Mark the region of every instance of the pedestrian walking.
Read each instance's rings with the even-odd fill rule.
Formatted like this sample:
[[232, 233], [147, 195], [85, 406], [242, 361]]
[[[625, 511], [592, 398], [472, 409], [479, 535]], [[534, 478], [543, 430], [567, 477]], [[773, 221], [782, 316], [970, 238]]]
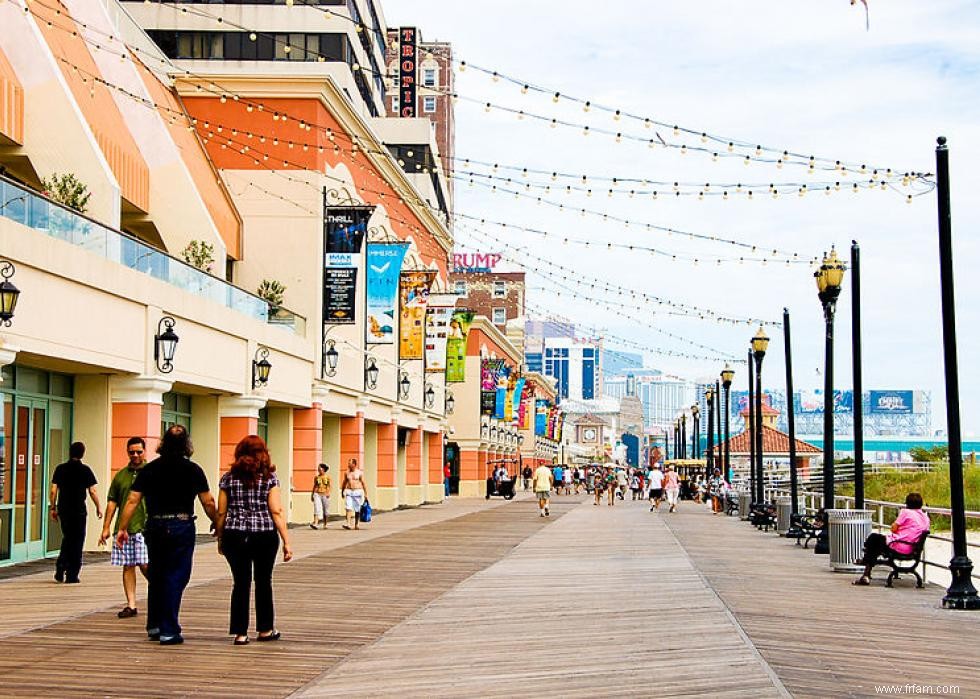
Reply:
[[129, 539], [128, 527], [140, 503], [145, 497], [147, 521], [144, 534], [149, 556], [146, 630], [150, 639], [159, 641], [161, 645], [176, 645], [184, 642], [179, 617], [182, 596], [191, 575], [196, 537], [194, 502], [197, 498], [211, 522], [216, 522], [216, 507], [203, 469], [189, 458], [193, 455], [193, 445], [186, 428], [178, 424], [167, 428], [157, 449], [158, 457], [143, 467], [135, 478], [118, 524], [117, 545], [124, 547]]
[[79, 583], [87, 521], [86, 494], [90, 497], [96, 509], [97, 516], [100, 520], [103, 515], [96, 487], [97, 481], [90, 467], [82, 462], [86, 446], [81, 442], [73, 442], [69, 448], [69, 460], [57, 466], [53, 475], [49, 493], [49, 509], [53, 520], [60, 522], [63, 538], [56, 566], [55, 578], [56, 582]]
[[617, 468], [615, 472], [617, 490], [617, 494], [620, 499], [625, 501], [625, 495], [628, 488], [628, 481], [625, 469]]
[[[217, 516], [215, 529], [219, 550], [226, 558], [233, 576], [230, 611], [229, 633], [235, 636], [234, 645], [248, 645], [249, 599], [254, 579], [257, 641], [278, 641], [281, 636], [275, 625], [272, 577], [275, 560], [281, 538], [284, 563], [292, 559], [292, 552], [282, 506], [280, 484], [264, 440], [256, 435], [248, 435], [237, 444], [230, 471], [220, 478]], [[324, 475], [327, 469], [321, 464]]]
[[618, 493], [617, 475], [612, 467], [607, 467], [605, 471], [604, 480], [604, 485], [607, 496], [607, 506], [614, 506], [615, 497]]
[[564, 474], [564, 470], [561, 464], [556, 464], [553, 468], [553, 479], [555, 490], [556, 495], [560, 494], [560, 490], [563, 484]]
[[450, 490], [451, 470], [450, 463], [447, 461], [445, 464], [443, 471], [444, 479], [444, 488], [445, 496], [447, 499], [450, 495]]
[[651, 504], [650, 511], [658, 511], [663, 495], [664, 474], [656, 465], [648, 472], [648, 481], [649, 487], [648, 498]]
[[572, 472], [570, 468], [566, 466], [563, 472], [563, 482], [564, 492], [567, 496], [572, 494]]
[[669, 512], [675, 512], [677, 506], [680, 490], [680, 483], [678, 475], [673, 466], [668, 464], [664, 480], [665, 491], [669, 507]]
[[322, 463], [318, 465], [318, 473], [314, 478], [311, 495], [311, 499], [313, 503], [313, 520], [310, 527], [316, 531], [318, 522], [322, 522], [322, 529], [326, 531], [329, 512], [329, 505], [331, 490], [331, 480], [328, 474], [329, 468], [327, 464]]
[[713, 514], [720, 514], [724, 509], [724, 501], [726, 484], [720, 470], [716, 468], [708, 482], [707, 487], [711, 502]]
[[549, 501], [550, 503], [550, 492], [556, 481], [555, 477], [552, 471], [546, 464], [542, 464], [535, 470], [533, 488], [538, 500], [539, 508], [539, 516], [543, 517], [550, 516]]
[[343, 528], [348, 530], [359, 529], [360, 512], [366, 501], [366, 487], [364, 481], [364, 471], [358, 467], [356, 458], [348, 459], [347, 470], [342, 481], [342, 493], [345, 499], [345, 516], [346, 520]]
[[140, 437], [131, 437], [127, 442], [126, 448], [129, 463], [116, 474], [111, 482], [107, 496], [106, 511], [99, 546], [104, 545], [110, 538], [110, 529], [114, 515], [117, 515], [113, 531], [110, 561], [113, 566], [122, 566], [122, 579], [124, 592], [126, 599], [126, 606], [117, 614], [118, 618], [131, 618], [138, 614], [136, 598], [136, 569], [138, 568], [146, 578], [149, 558], [143, 534], [146, 522], [145, 502], [141, 501], [129, 522], [128, 529], [129, 537], [125, 546], [117, 546], [115, 536], [118, 532], [123, 508], [128, 500], [131, 489], [136, 477], [145, 464], [145, 441]]
[[533, 476], [533, 472], [530, 466], [525, 466], [522, 471], [523, 485], [523, 489], [526, 493], [530, 489], [531, 481]]

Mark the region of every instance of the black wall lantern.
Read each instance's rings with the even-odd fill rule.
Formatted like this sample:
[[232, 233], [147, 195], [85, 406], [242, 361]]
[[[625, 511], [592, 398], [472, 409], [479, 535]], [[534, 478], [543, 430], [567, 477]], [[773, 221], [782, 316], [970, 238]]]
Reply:
[[169, 316], [163, 316], [158, 323], [158, 332], [155, 336], [154, 351], [154, 358], [158, 368], [161, 373], [170, 373], [173, 369], [172, 363], [179, 338], [174, 331], [175, 319]]
[[411, 383], [407, 372], [402, 371], [399, 383], [399, 393], [401, 400], [408, 399]]
[[259, 347], [253, 360], [252, 365], [252, 389], [265, 386], [268, 382], [272, 364], [268, 361], [269, 351], [267, 348]]
[[431, 409], [434, 405], [435, 398], [435, 394], [434, 387], [430, 381], [426, 386], [424, 394], [425, 404], [426, 407]]
[[447, 391], [447, 394], [445, 400], [445, 411], [447, 415], [451, 415], [454, 413], [455, 401], [454, 397], [452, 393]]
[[9, 327], [14, 314], [18, 299], [21, 291], [9, 280], [15, 272], [15, 266], [10, 261], [2, 261], [0, 264], [0, 275], [4, 279], [0, 284], [0, 324]]
[[335, 347], [336, 341], [330, 338], [326, 343], [327, 348], [324, 353], [323, 358], [323, 369], [326, 376], [332, 377], [336, 375], [336, 370], [339, 359], [339, 353]]
[[375, 358], [368, 354], [365, 358], [365, 385], [367, 389], [376, 389], [379, 375], [379, 370], [377, 366]]

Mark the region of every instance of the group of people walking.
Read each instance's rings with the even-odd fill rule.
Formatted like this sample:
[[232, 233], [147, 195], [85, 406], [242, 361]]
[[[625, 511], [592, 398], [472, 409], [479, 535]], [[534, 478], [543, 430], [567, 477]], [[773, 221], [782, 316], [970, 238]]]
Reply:
[[[281, 486], [264, 439], [252, 434], [236, 444], [233, 463], [219, 481], [216, 502], [203, 469], [191, 459], [195, 450], [185, 426], [175, 425], [166, 430], [157, 449], [158, 457], [147, 464], [145, 439], [133, 437], [126, 442], [128, 464], [115, 475], [109, 487], [100, 544], [112, 541], [110, 563], [121, 568], [126, 605], [117, 615], [122, 619], [139, 615], [136, 593], [137, 568], [147, 580], [146, 629], [148, 637], [164, 646], [184, 643], [179, 617], [183, 594], [190, 580], [197, 533], [195, 503], [200, 504], [232, 573], [229, 631], [236, 645], [249, 644], [250, 598], [254, 586], [257, 641], [268, 642], [281, 638], [275, 624], [272, 577], [275, 560], [281, 545], [283, 561], [289, 561], [293, 555], [282, 503]], [[85, 446], [78, 441], [70, 446], [69, 461], [55, 468], [49, 499], [53, 519], [61, 523], [64, 541], [56, 566], [55, 578], [58, 582], [79, 583], [86, 522], [85, 496], [92, 498], [98, 518], [103, 516], [93, 472], [83, 461]], [[330, 482], [324, 465], [314, 486], [314, 496], [329, 498]], [[358, 483], [363, 499], [363, 477], [352, 476], [345, 476], [345, 485], [352, 500], [357, 500]]]

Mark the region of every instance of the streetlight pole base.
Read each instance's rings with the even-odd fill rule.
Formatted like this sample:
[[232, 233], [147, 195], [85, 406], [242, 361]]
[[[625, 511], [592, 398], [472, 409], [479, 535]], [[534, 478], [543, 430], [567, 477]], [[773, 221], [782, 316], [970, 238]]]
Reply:
[[951, 609], [974, 610], [980, 610], [980, 599], [971, 579], [973, 568], [971, 560], [966, 556], [955, 556], [950, 563], [950, 571], [952, 575], [952, 581], [942, 602], [944, 608]]
[[825, 525], [818, 536], [814, 549], [814, 553], [820, 555], [829, 555], [830, 552], [828, 527]]

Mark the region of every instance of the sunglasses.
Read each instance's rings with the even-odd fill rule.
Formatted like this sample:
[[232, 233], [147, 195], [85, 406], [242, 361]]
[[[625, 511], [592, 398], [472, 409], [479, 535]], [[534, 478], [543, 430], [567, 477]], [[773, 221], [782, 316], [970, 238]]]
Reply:
[[142, 450], [129, 450], [128, 453], [130, 456], [143, 454], [145, 452]]

